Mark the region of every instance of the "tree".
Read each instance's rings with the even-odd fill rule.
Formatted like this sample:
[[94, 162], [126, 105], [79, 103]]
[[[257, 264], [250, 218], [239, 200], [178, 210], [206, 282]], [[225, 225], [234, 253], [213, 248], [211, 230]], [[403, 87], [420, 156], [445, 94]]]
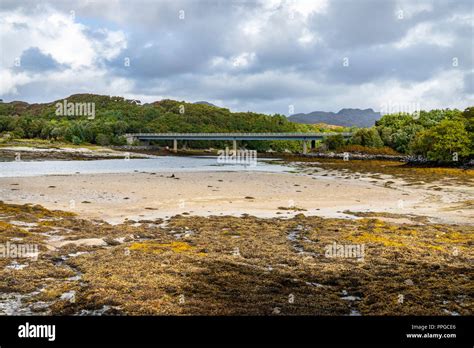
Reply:
[[[472, 147], [474, 147], [474, 107], [469, 107], [464, 110], [462, 114], [463, 122], [465, 123], [465, 127], [470, 136], [471, 146]], [[474, 151], [471, 147], [471, 155], [472, 153], [473, 155]]]
[[354, 133], [350, 140], [350, 144], [359, 145], [371, 147], [382, 147], [384, 144], [379, 134], [375, 128], [361, 128]]
[[456, 120], [444, 119], [438, 124], [431, 128], [418, 133], [415, 139], [409, 146], [413, 154], [421, 155], [430, 160], [440, 162], [451, 162], [458, 159], [467, 158], [473, 153], [473, 145], [464, 124], [461, 120]]
[[336, 150], [341, 147], [345, 145], [345, 142], [343, 136], [340, 134], [332, 136], [330, 136], [325, 138], [323, 142], [327, 147], [330, 150]]
[[108, 135], [101, 133], [99, 133], [96, 137], [95, 142], [100, 145], [105, 146], [110, 144], [110, 139]]
[[414, 137], [417, 132], [422, 130], [424, 128], [419, 125], [412, 115], [404, 113], [399, 113], [397, 114], [392, 114], [386, 115], [376, 122], [376, 127], [383, 143], [401, 153], [406, 153], [408, 150], [408, 145]]

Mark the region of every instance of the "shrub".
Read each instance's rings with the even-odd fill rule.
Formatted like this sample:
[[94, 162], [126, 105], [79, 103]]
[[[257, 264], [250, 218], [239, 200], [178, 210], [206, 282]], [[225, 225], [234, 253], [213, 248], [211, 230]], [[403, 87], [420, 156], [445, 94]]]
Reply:
[[105, 146], [110, 144], [110, 140], [109, 136], [103, 133], [99, 133], [96, 137], [96, 143], [102, 146]]
[[73, 135], [71, 138], [71, 142], [75, 145], [80, 145], [82, 142], [81, 138], [77, 137], [79, 136]]
[[359, 145], [347, 145], [345, 146], [338, 148], [338, 152], [360, 153], [364, 154], [379, 155], [396, 156], [401, 154], [391, 148], [386, 146], [376, 148]]
[[375, 128], [363, 128], [357, 130], [354, 134], [350, 140], [350, 143], [354, 145], [359, 145], [371, 147], [382, 147], [384, 144], [379, 134]]
[[437, 125], [431, 128], [418, 133], [414, 140], [410, 144], [410, 150], [412, 154], [420, 155], [432, 161], [443, 162], [452, 162], [455, 158], [454, 153], [460, 159], [469, 157], [473, 152], [473, 145], [468, 132], [465, 127], [465, 123], [461, 120], [454, 120], [444, 119]]
[[324, 139], [323, 142], [329, 150], [336, 150], [341, 147], [345, 145], [345, 141], [342, 135], [340, 134], [336, 135], [330, 136]]

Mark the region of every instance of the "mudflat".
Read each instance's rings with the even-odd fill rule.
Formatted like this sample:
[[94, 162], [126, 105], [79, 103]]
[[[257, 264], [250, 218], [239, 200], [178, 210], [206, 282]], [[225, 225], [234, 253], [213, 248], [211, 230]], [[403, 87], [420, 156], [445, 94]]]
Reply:
[[[470, 296], [474, 239], [472, 173], [456, 170], [398, 168], [400, 164], [326, 161], [319, 163], [298, 163], [293, 172], [280, 173], [256, 172], [197, 172], [102, 174], [0, 178], [0, 244], [8, 247], [8, 257], [0, 257], [0, 314], [160, 315], [473, 315], [474, 304]], [[26, 246], [34, 246], [35, 257], [10, 257]]]
[[112, 223], [118, 223], [128, 219], [166, 218], [179, 214], [185, 214], [202, 216], [217, 215], [241, 216], [247, 214], [259, 217], [290, 217], [301, 211], [310, 216], [335, 217], [350, 217], [343, 211], [368, 212], [380, 212], [426, 216], [437, 222], [474, 224], [471, 201], [474, 196], [474, 190], [471, 182], [451, 184], [440, 182], [435, 184], [423, 182], [413, 183], [404, 179], [387, 174], [362, 173], [358, 172], [351, 173], [344, 170], [306, 167], [296, 173], [238, 172], [202, 172], [98, 174], [57, 175], [15, 178], [0, 178], [0, 200], [11, 203], [29, 203], [40, 204], [49, 209], [59, 209], [75, 212], [86, 218], [99, 218]]

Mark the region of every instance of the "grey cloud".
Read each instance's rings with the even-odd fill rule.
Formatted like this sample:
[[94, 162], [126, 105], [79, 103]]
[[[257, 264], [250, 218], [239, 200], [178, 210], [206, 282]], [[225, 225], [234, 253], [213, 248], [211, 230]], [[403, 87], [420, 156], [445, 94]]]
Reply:
[[[329, 69], [327, 74], [329, 81], [343, 82], [349, 84], [356, 84], [379, 81], [387, 79], [396, 79], [408, 82], [425, 81], [443, 70], [452, 69], [452, 63], [453, 51], [449, 49], [427, 44], [423, 44], [405, 49], [399, 49], [389, 46], [379, 46], [362, 50], [358, 50], [352, 53], [345, 51], [346, 56], [337, 58]], [[343, 58], [348, 58], [348, 66], [343, 65]]]
[[466, 74], [464, 78], [464, 92], [468, 94], [474, 95], [474, 72], [470, 72]]
[[413, 20], [399, 20], [397, 17], [397, 5], [395, 1], [362, 0], [356, 1], [352, 1], [342, 0], [331, 3], [327, 14], [316, 15], [312, 17], [312, 29], [322, 33], [327, 44], [336, 49], [347, 49], [393, 42], [403, 37], [406, 33]]
[[[103, 59], [94, 63], [106, 71], [108, 80], [119, 76], [133, 83], [132, 95], [165, 96], [176, 99], [217, 101], [242, 110], [251, 110], [286, 112], [288, 103], [300, 106], [299, 111], [311, 111], [311, 107], [336, 111], [343, 107], [377, 107], [377, 105], [341, 105], [340, 93], [354, 93], [358, 84], [372, 83], [382, 87], [387, 80], [396, 80], [405, 85], [436, 78], [444, 72], [456, 69], [463, 74], [464, 94], [472, 93], [472, 70], [474, 66], [472, 50], [472, 23], [451, 18], [472, 15], [472, 1], [427, 0], [423, 2], [432, 8], [409, 14], [413, 2], [398, 0], [340, 0], [330, 1], [326, 12], [311, 14], [306, 22], [300, 17], [290, 21], [282, 6], [273, 10], [266, 9], [260, 1], [154, 1], [148, 0], [126, 1], [43, 1], [41, 6], [26, 0], [15, 1], [3, 0], [0, 8], [33, 13], [49, 6], [66, 13], [74, 9], [77, 21], [83, 23], [86, 35], [97, 40], [104, 40], [97, 28], [106, 28], [126, 32], [127, 48], [112, 60]], [[422, 23], [432, 24], [433, 35], [454, 37], [451, 45], [440, 45], [436, 42], [419, 42], [408, 47], [396, 48], [395, 43], [400, 42], [413, 28]], [[37, 51], [25, 53], [32, 71], [50, 71], [58, 68], [57, 63]], [[249, 38], [242, 31], [243, 24], [253, 20], [263, 22], [259, 36]], [[244, 53], [255, 55], [246, 67], [232, 67], [231, 60]], [[304, 30], [316, 39], [303, 45], [299, 40]], [[30, 85], [18, 90], [35, 99], [34, 88]], [[219, 56], [225, 64], [213, 66], [212, 61]], [[399, 9], [406, 9], [405, 18], [396, 18]], [[349, 57], [350, 67], [342, 67], [343, 57]], [[62, 90], [62, 86], [51, 86], [51, 93]], [[359, 100], [359, 95], [352, 95], [343, 100]], [[452, 67], [452, 60], [457, 57], [459, 67]], [[130, 67], [124, 66], [124, 58], [130, 58]], [[35, 97], [40, 98], [44, 94], [38, 89]], [[184, 11], [184, 19], [179, 18], [180, 10]]]
[[60, 69], [66, 67], [55, 61], [51, 55], [42, 53], [39, 48], [35, 47], [30, 47], [21, 54], [20, 61], [21, 63], [17, 70], [25, 70], [35, 72], [43, 72], [47, 71]]

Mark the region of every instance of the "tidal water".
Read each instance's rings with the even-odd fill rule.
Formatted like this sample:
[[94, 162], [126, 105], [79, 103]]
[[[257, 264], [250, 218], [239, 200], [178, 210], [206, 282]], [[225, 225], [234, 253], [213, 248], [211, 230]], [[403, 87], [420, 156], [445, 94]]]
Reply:
[[216, 157], [201, 156], [197, 157], [165, 156], [161, 156], [150, 159], [118, 159], [75, 161], [53, 161], [20, 161], [0, 162], [0, 177], [20, 177], [50, 175], [92, 174], [103, 173], [158, 172], [212, 171], [252, 171], [275, 172], [283, 172], [292, 170], [291, 168], [283, 165], [273, 163], [275, 159], [259, 159], [256, 164], [251, 165], [235, 164], [226, 164], [218, 163]]

